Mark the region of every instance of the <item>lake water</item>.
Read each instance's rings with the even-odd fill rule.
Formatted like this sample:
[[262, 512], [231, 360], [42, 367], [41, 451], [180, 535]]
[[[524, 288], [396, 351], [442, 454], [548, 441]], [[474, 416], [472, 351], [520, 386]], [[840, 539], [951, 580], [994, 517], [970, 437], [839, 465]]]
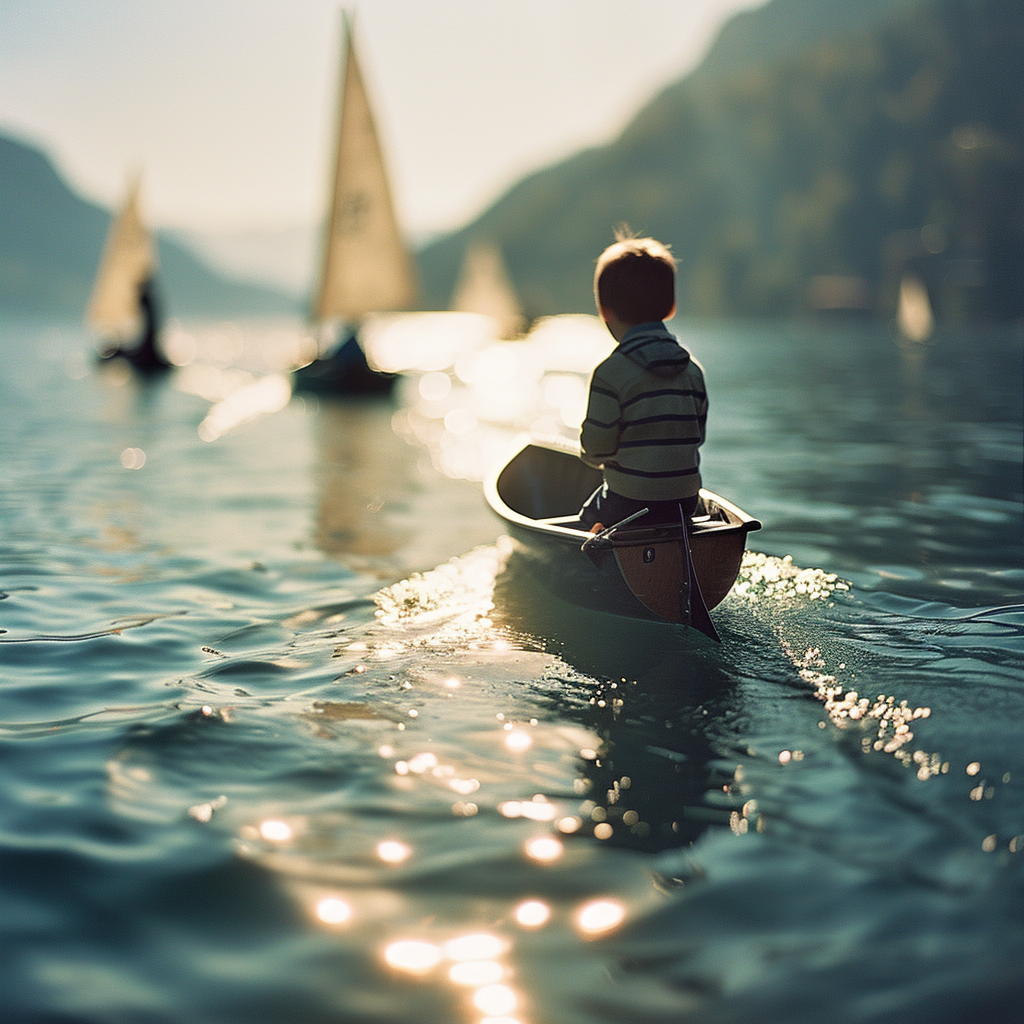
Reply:
[[551, 322], [533, 342], [490, 346], [431, 322], [394, 342], [424, 349], [393, 402], [334, 404], [288, 399], [279, 374], [291, 345], [289, 328], [271, 324], [179, 327], [175, 377], [148, 387], [90, 362], [89, 341], [76, 326], [24, 321], [0, 323], [0, 1000], [4, 1022], [604, 1024], [610, 1022], [1018, 1021], [1024, 995], [1024, 555], [1022, 520], [1022, 332], [944, 330], [928, 345], [901, 347], [886, 329], [678, 325], [707, 372], [711, 401], [704, 483], [762, 520], [736, 589], [714, 613], [723, 644], [675, 629], [575, 614], [523, 589], [478, 481], [519, 429], [573, 434], [587, 369], [606, 343], [589, 321]]

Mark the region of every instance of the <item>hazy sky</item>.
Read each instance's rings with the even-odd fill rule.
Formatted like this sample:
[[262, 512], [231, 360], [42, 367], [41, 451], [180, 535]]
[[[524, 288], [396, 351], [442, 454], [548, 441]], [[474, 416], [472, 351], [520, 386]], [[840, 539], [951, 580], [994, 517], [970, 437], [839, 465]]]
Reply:
[[[340, 7], [330, 0], [0, 0], [0, 129], [44, 145], [79, 189], [108, 205], [118, 201], [129, 169], [144, 167], [144, 205], [154, 223], [205, 231], [309, 225], [321, 216], [338, 76]], [[764, 0], [360, 0], [356, 9], [357, 43], [382, 132], [400, 214], [408, 230], [417, 234], [459, 226], [525, 172], [613, 135], [652, 93], [693, 66], [728, 13]]]

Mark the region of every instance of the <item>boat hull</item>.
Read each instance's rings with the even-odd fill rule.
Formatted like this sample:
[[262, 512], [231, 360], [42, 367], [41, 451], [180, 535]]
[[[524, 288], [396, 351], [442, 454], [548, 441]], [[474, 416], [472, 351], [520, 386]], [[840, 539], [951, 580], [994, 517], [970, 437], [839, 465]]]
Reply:
[[487, 483], [485, 490], [490, 506], [504, 521], [515, 544], [516, 558], [533, 581], [564, 601], [577, 606], [638, 619], [690, 625], [692, 608], [699, 602], [710, 609], [720, 604], [736, 581], [749, 533], [761, 524], [714, 493], [702, 490], [700, 508], [685, 537], [680, 524], [624, 527], [607, 540], [596, 543], [574, 516], [584, 501], [601, 482], [601, 474], [582, 463], [573, 449], [558, 444], [524, 444]]
[[396, 379], [396, 375], [379, 371], [370, 366], [354, 332], [328, 356], [318, 358], [292, 372], [293, 390], [313, 393], [323, 396], [385, 396], [392, 392]]
[[318, 359], [292, 372], [293, 390], [329, 397], [362, 396], [389, 396], [394, 388], [396, 375], [375, 371], [364, 364], [339, 368], [332, 359]]

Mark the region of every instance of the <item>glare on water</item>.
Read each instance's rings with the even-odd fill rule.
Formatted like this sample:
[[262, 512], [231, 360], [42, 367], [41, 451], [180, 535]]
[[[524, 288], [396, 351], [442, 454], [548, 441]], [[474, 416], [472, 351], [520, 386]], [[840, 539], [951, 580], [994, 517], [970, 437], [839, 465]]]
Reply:
[[350, 407], [283, 394], [279, 386], [302, 353], [301, 333], [273, 325], [176, 325], [169, 338], [175, 381], [145, 391], [129, 376], [93, 372], [57, 335], [54, 360], [18, 371], [46, 376], [46, 409], [6, 377], [0, 473], [0, 647], [4, 692], [3, 875], [13, 953], [0, 963], [28, 965], [16, 987], [54, 1019], [135, 1019], [173, 1005], [269, 1019], [279, 1003], [312, 1019], [358, 1014], [403, 1022], [695, 1019], [706, 1013], [814, 1021], [825, 1004], [844, 1019], [874, 1000], [920, 1023], [959, 998], [987, 1007], [1009, 992], [1020, 955], [1020, 687], [1019, 396], [1008, 383], [1019, 342], [935, 335], [909, 352], [891, 332], [818, 336], [681, 325], [713, 388], [705, 481], [763, 519], [732, 594], [713, 613], [724, 640], [718, 648], [669, 630], [580, 615], [519, 586], [514, 549], [484, 507], [477, 482], [520, 429], [572, 438], [584, 413], [587, 374], [611, 343], [591, 317], [548, 320], [523, 341], [498, 342], [475, 320], [457, 328], [391, 319], [372, 326], [374, 357], [405, 373], [393, 404]]

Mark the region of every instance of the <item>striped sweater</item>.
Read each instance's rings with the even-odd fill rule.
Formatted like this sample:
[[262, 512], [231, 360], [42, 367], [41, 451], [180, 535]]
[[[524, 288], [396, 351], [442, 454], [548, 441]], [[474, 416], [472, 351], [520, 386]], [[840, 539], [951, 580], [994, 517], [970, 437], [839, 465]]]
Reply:
[[701, 487], [698, 450], [705, 438], [707, 402], [703, 370], [661, 322], [632, 326], [609, 356], [595, 370], [591, 380], [587, 413], [581, 431], [582, 460], [602, 470], [608, 489], [627, 497], [643, 501], [671, 500], [695, 496]]

